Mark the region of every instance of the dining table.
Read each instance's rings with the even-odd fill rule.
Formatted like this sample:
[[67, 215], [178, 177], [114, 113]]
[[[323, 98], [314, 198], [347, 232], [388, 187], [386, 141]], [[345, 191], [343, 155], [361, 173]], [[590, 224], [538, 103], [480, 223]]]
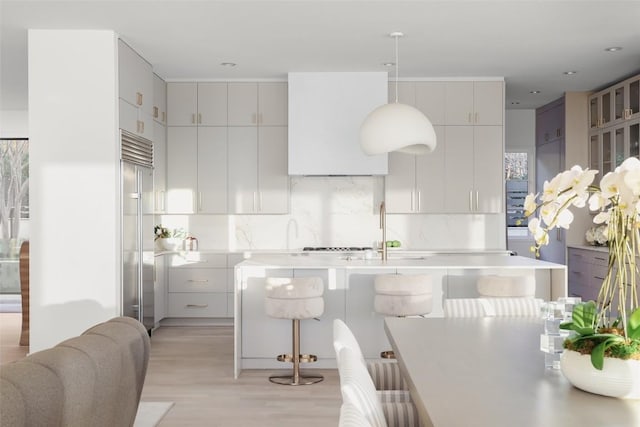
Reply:
[[573, 427], [627, 427], [640, 426], [640, 400], [627, 400], [592, 394], [573, 387], [558, 369], [546, 368], [544, 354], [540, 350], [540, 337], [544, 329], [542, 319], [518, 317], [444, 318], [406, 318], [387, 317], [385, 321], [385, 331], [393, 349], [402, 374], [408, 382], [412, 401], [416, 405], [423, 426], [448, 427]]

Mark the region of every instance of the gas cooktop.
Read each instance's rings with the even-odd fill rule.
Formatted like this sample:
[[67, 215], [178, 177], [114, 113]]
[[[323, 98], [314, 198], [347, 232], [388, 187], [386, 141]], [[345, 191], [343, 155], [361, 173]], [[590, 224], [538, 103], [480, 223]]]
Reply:
[[303, 251], [326, 252], [350, 252], [361, 251], [372, 250], [372, 247], [303, 247]]

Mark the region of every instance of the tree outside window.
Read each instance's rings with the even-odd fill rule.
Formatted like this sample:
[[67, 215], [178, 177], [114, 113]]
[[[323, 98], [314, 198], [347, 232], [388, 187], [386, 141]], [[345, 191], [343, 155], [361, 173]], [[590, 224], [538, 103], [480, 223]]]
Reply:
[[0, 139], [0, 238], [3, 243], [0, 247], [0, 257], [15, 255], [11, 253], [17, 246], [20, 230], [20, 220], [29, 218], [29, 203], [28, 186], [29, 182], [28, 171], [29, 156], [28, 151], [28, 139]]

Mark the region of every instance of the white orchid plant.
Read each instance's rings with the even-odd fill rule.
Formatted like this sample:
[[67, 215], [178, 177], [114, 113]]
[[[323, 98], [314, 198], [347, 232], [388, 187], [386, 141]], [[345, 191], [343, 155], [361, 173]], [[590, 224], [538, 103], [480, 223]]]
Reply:
[[548, 244], [550, 231], [556, 227], [568, 229], [574, 218], [571, 209], [589, 205], [590, 210], [598, 212], [593, 219], [594, 223], [603, 225], [609, 250], [608, 271], [604, 279], [596, 302], [585, 302], [574, 307], [572, 321], [563, 324], [561, 328], [572, 330], [578, 334], [565, 341], [565, 347], [591, 356], [593, 366], [602, 370], [604, 356], [640, 359], [640, 313], [638, 297], [638, 258], [640, 254], [640, 160], [631, 156], [613, 171], [602, 177], [599, 187], [591, 184], [598, 172], [576, 166], [567, 171], [561, 172], [550, 181], [545, 182], [542, 194], [529, 194], [525, 200], [525, 215], [530, 217], [528, 227], [536, 242], [532, 250], [539, 256], [540, 247]]

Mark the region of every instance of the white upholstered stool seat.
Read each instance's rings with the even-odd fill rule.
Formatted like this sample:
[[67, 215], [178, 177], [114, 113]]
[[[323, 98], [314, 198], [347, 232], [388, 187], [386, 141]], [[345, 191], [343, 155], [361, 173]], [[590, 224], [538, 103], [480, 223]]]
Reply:
[[479, 294], [486, 297], [534, 297], [536, 289], [535, 276], [510, 276], [488, 275], [479, 277], [476, 283], [476, 287]]
[[[392, 274], [388, 275], [377, 275], [374, 282], [375, 291], [374, 304], [374, 308], [377, 313], [388, 316], [404, 317], [407, 316], [420, 316], [425, 315], [431, 312], [433, 302], [431, 277], [427, 275], [403, 275]], [[381, 351], [381, 357], [386, 358], [395, 358], [393, 351]]]
[[375, 279], [375, 289], [374, 308], [376, 312], [384, 315], [395, 316], [405, 316], [424, 315], [430, 313], [432, 309], [432, 288], [431, 277], [426, 275], [378, 275]]
[[276, 357], [280, 361], [293, 362], [293, 370], [292, 375], [284, 375], [270, 376], [269, 381], [285, 385], [304, 385], [316, 383], [323, 380], [322, 375], [301, 375], [299, 367], [300, 362], [314, 362], [317, 356], [300, 354], [300, 320], [316, 318], [322, 315], [324, 311], [324, 301], [323, 297], [324, 287], [322, 279], [318, 277], [304, 277], [300, 278], [266, 278], [265, 312], [269, 317], [292, 320], [292, 344], [293, 350], [291, 354], [283, 354]]

